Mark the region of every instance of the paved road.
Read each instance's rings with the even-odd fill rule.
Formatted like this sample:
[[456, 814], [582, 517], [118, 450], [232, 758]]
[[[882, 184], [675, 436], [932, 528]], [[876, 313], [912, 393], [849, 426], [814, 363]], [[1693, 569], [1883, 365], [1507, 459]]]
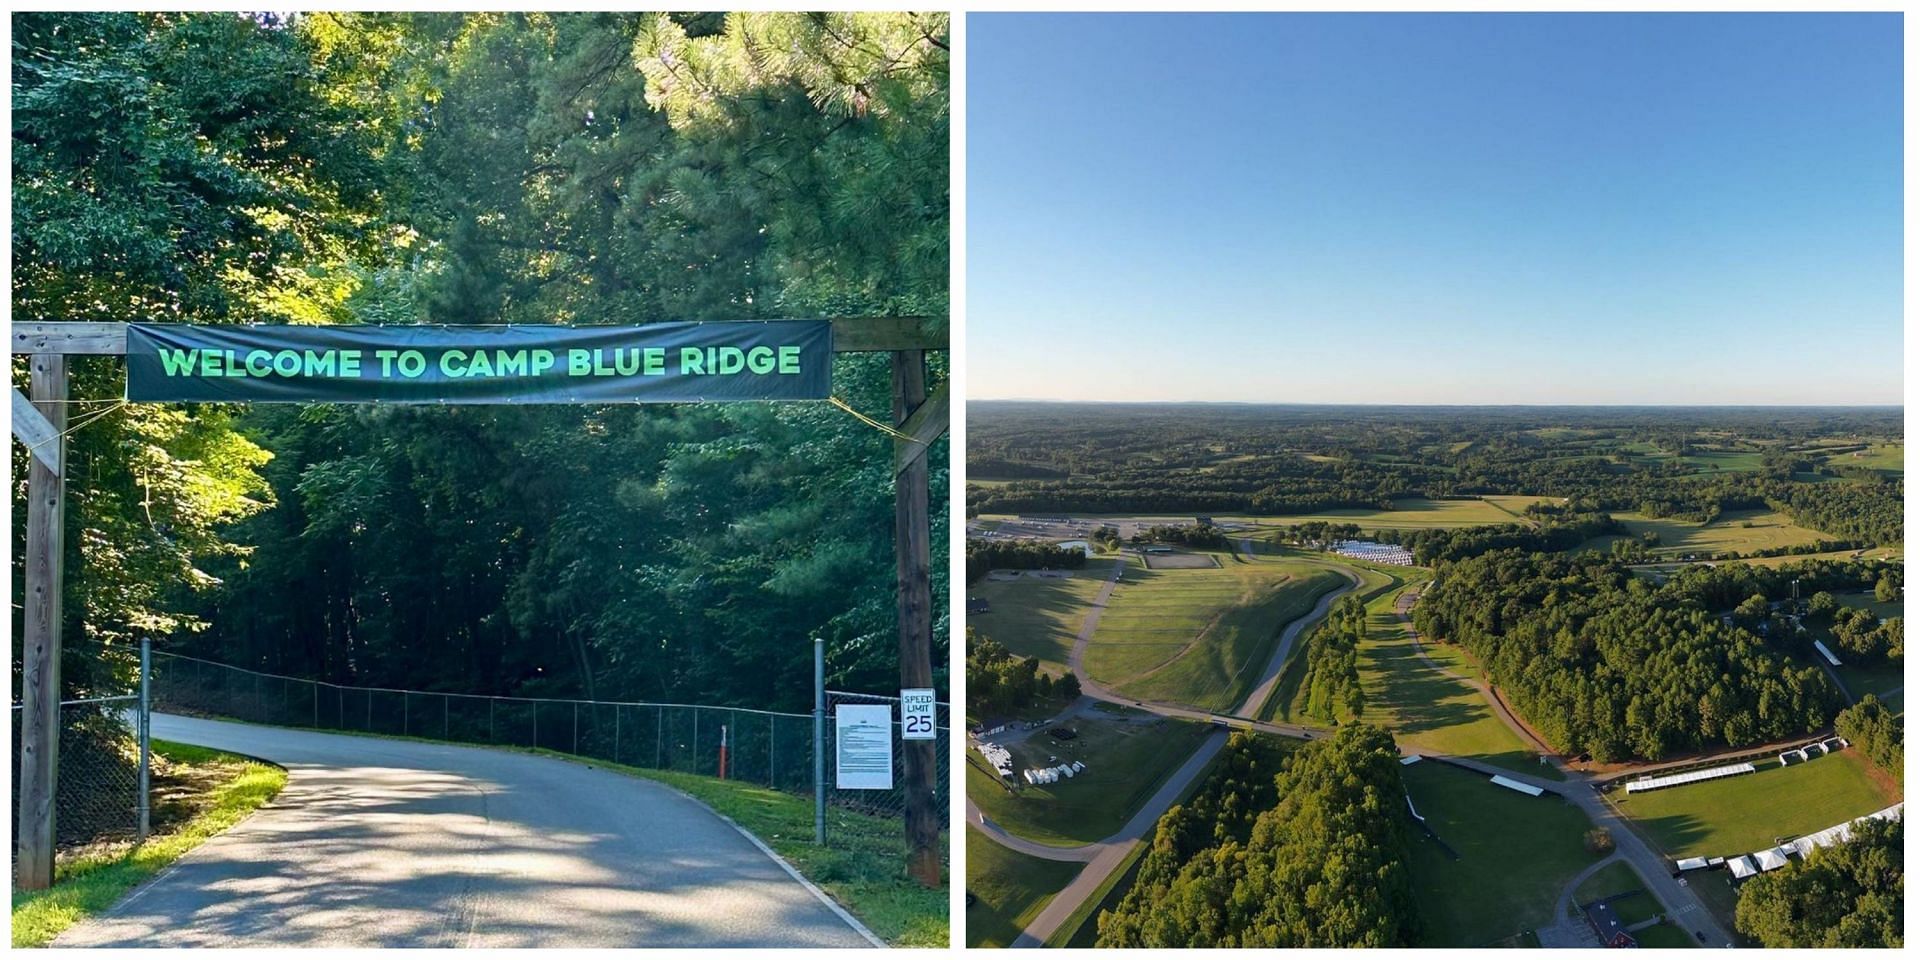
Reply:
[[287, 767], [288, 785], [272, 803], [198, 848], [110, 910], [63, 933], [55, 946], [188, 947], [291, 946], [364, 947], [864, 947], [873, 943], [749, 839], [700, 804], [659, 784], [556, 759], [477, 748], [325, 734], [156, 714], [154, 736], [250, 754]]

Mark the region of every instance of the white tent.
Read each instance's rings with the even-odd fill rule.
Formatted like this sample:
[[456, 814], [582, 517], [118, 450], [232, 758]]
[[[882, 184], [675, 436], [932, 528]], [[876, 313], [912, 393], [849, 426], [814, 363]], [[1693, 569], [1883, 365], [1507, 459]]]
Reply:
[[1696, 857], [1677, 861], [1676, 866], [1679, 871], [1686, 871], [1706, 868], [1709, 864], [1706, 858]]
[[1509, 779], [1503, 776], [1496, 775], [1491, 777], [1491, 781], [1497, 785], [1533, 796], [1540, 796], [1544, 792], [1542, 788], [1537, 787]]
[[1743, 879], [1758, 872], [1749, 857], [1743, 855], [1728, 859], [1726, 862], [1735, 879]]
[[1761, 871], [1769, 871], [1787, 866], [1789, 861], [1783, 851], [1788, 848], [1782, 847], [1755, 852], [1753, 856]]

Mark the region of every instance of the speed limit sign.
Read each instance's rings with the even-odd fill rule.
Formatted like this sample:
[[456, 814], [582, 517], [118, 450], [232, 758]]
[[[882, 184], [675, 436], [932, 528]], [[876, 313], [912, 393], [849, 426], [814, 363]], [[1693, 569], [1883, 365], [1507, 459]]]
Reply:
[[936, 740], [936, 714], [935, 693], [932, 688], [916, 688], [901, 690], [901, 735], [903, 740]]

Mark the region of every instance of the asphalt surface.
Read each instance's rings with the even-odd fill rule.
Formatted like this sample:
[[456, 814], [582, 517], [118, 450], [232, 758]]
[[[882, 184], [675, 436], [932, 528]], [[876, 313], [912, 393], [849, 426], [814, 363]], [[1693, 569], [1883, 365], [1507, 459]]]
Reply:
[[747, 837], [703, 805], [660, 784], [563, 760], [479, 748], [337, 735], [155, 714], [155, 737], [239, 752], [275, 762], [289, 770], [287, 786], [273, 802], [188, 854], [109, 910], [64, 932], [53, 945], [131, 947], [867, 947], [873, 942]]

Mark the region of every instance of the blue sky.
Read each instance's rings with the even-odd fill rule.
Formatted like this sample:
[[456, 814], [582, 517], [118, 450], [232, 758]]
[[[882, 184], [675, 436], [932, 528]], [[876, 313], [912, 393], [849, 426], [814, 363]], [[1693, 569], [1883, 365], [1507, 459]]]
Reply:
[[1898, 15], [1809, 16], [1547, 15], [972, 15], [967, 24], [967, 393], [972, 398], [1428, 403], [1900, 403], [1902, 396], [1902, 47]]

